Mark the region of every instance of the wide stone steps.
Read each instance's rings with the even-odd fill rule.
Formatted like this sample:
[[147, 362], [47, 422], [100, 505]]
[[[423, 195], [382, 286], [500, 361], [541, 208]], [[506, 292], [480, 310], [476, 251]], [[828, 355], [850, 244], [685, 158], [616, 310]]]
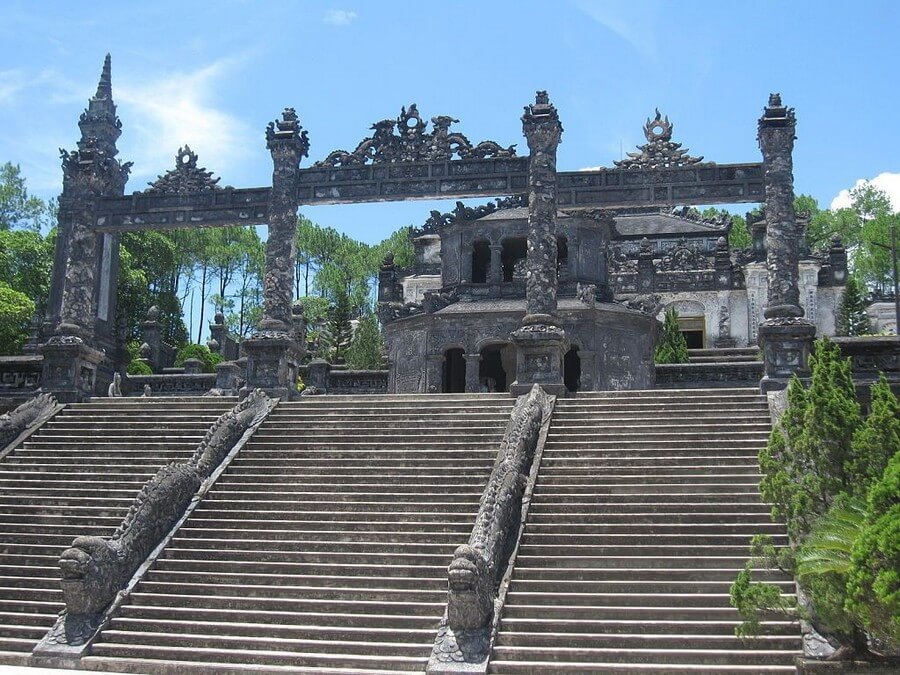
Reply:
[[[787, 621], [768, 621], [763, 630], [765, 637], [751, 646], [733, 636], [740, 616], [730, 605], [729, 587], [747, 560], [750, 537], [764, 531], [780, 544], [787, 541], [783, 526], [772, 525], [757, 488], [760, 477], [756, 456], [770, 432], [767, 401], [752, 390], [722, 390], [592, 393], [557, 401], [489, 668], [490, 673], [669, 673], [790, 672], [800, 644], [797, 626]], [[793, 583], [786, 575], [761, 570], [758, 577], [778, 584], [785, 596], [793, 593]]]
[[97, 641], [84, 666], [146, 673], [177, 672], [377, 672], [423, 671], [446, 603], [446, 570], [455, 547], [467, 540], [514, 401], [506, 395], [456, 396], [311, 397], [278, 406], [192, 514]]
[[[61, 552], [70, 546], [74, 538], [81, 535], [110, 536], [126, 514], [140, 488], [164, 463], [188, 460], [216, 418], [234, 406], [236, 398], [197, 398], [185, 399], [103, 399], [90, 403], [69, 405], [0, 462], [0, 652], [29, 653], [48, 630], [63, 607], [57, 562]], [[0, 654], [0, 662], [17, 662], [12, 656]]]

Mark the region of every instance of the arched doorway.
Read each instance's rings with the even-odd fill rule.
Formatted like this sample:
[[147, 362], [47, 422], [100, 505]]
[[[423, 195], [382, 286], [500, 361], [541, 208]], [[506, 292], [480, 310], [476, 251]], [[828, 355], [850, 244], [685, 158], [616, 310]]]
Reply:
[[527, 257], [527, 239], [523, 237], [506, 238], [502, 244], [501, 258], [503, 273], [503, 282], [509, 282], [520, 279], [524, 279], [524, 264]]
[[479, 365], [479, 387], [480, 391], [497, 392], [508, 391], [509, 380], [507, 367], [509, 364], [509, 344], [493, 344], [482, 348], [480, 352], [481, 357]]
[[564, 382], [566, 389], [570, 392], [576, 392], [580, 390], [581, 384], [581, 360], [579, 355], [577, 346], [572, 346], [566, 353], [564, 357]]
[[472, 274], [471, 279], [472, 283], [482, 284], [487, 282], [488, 272], [490, 265], [491, 257], [490, 244], [486, 241], [476, 241], [473, 243], [472, 264]]
[[451, 348], [444, 352], [442, 390], [445, 393], [461, 393], [465, 392], [465, 361], [463, 355], [463, 349], [459, 348]]

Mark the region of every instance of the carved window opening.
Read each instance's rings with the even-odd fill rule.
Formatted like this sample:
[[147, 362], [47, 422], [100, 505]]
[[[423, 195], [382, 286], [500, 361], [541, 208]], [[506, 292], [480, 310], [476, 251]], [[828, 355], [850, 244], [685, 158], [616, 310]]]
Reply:
[[504, 239], [502, 246], [501, 259], [503, 274], [503, 281], [508, 282], [525, 279], [525, 263], [527, 256], [527, 239], [523, 237]]
[[508, 374], [507, 366], [514, 370], [515, 355], [513, 350], [508, 344], [497, 344], [484, 347], [480, 352], [481, 358], [479, 365], [479, 389], [483, 392], [501, 392], [508, 391]]
[[567, 278], [569, 270], [569, 256], [567, 239], [565, 236], [557, 237], [557, 275], [559, 279]]
[[463, 355], [463, 349], [459, 348], [451, 348], [444, 352], [442, 390], [445, 393], [465, 393], [466, 369], [465, 361]]
[[581, 360], [579, 354], [578, 346], [572, 346], [566, 353], [564, 357], [564, 382], [566, 389], [570, 392], [576, 392], [580, 390], [581, 384]]
[[491, 259], [491, 254], [489, 242], [485, 241], [474, 241], [472, 248], [472, 274], [471, 279], [472, 283], [479, 284], [487, 283]]

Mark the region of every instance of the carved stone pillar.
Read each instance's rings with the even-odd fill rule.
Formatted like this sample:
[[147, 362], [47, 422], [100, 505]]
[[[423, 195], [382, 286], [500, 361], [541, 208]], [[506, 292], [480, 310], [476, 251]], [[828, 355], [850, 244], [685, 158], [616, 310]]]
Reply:
[[[58, 231], [62, 238], [58, 243], [51, 298], [51, 322], [58, 320], [54, 334], [38, 349], [44, 357], [42, 388], [54, 394], [60, 402], [72, 402], [87, 399], [96, 392], [103, 392], [112, 380], [112, 372], [119, 365], [109, 361], [97, 343], [97, 275], [101, 265], [99, 236], [94, 229], [97, 201], [100, 197], [122, 195], [132, 164], [117, 161], [116, 141], [122, 131], [111, 92], [110, 59], [107, 55], [96, 94], [79, 120], [81, 139], [73, 152], [62, 151], [63, 191], [59, 199]], [[110, 277], [100, 290], [105, 293], [103, 300], [104, 321], [108, 321], [109, 298], [115, 291]], [[106, 272], [111, 274], [111, 250]], [[64, 255], [65, 265], [60, 267]]]
[[472, 393], [479, 392], [480, 388], [480, 377], [479, 379], [481, 356], [479, 353], [464, 353], [465, 365], [465, 389], [466, 393]]
[[526, 106], [522, 121], [530, 152], [529, 171], [528, 246], [526, 285], [526, 311], [521, 327], [509, 336], [517, 348], [516, 380], [510, 388], [512, 395], [517, 396], [528, 392], [535, 383], [539, 384], [550, 394], [565, 395], [562, 362], [566, 342], [564, 330], [560, 327], [556, 316], [557, 302], [556, 163], [556, 153], [563, 129], [559, 117], [546, 92], [541, 91], [536, 94], [535, 105]]
[[646, 237], [641, 240], [640, 245], [638, 261], [638, 288], [639, 292], [644, 293], [652, 292], [655, 288], [655, 268], [653, 262], [653, 254], [649, 240]]
[[792, 152], [795, 136], [795, 116], [793, 110], [783, 106], [779, 94], [771, 94], [763, 116], [759, 121], [759, 142], [763, 157], [765, 174], [766, 260], [768, 274], [767, 305], [764, 314], [766, 320], [759, 326], [759, 343], [764, 355], [765, 374], [760, 386], [763, 391], [782, 389], [793, 374], [808, 375], [808, 359], [815, 334], [815, 325], [803, 318], [799, 292], [799, 256], [802, 233], [795, 214], [792, 165]]
[[490, 246], [491, 257], [490, 266], [489, 283], [494, 284], [499, 284], [503, 281], [502, 258], [502, 245], [496, 244]]
[[247, 372], [247, 384], [241, 393], [245, 395], [257, 388], [263, 389], [267, 394], [287, 399], [295, 395], [299, 363], [305, 351], [305, 345], [298, 344], [293, 335], [292, 307], [296, 250], [295, 243], [297, 212], [296, 187], [300, 160], [308, 155], [308, 139], [293, 109], [287, 107], [282, 114], [282, 119], [269, 124], [266, 132], [267, 144], [273, 160], [273, 182], [269, 203], [269, 220], [266, 259], [264, 313], [256, 333], [242, 344], [248, 357]]

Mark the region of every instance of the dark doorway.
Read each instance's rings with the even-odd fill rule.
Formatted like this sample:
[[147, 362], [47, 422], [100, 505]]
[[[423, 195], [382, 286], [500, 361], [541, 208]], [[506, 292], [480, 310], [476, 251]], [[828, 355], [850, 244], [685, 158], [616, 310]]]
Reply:
[[567, 352], [564, 357], [564, 383], [567, 390], [571, 392], [575, 392], [579, 391], [581, 384], [580, 380], [581, 374], [581, 362], [577, 346], [572, 346]]
[[524, 238], [511, 238], [503, 241], [502, 248], [501, 257], [503, 272], [503, 282], [510, 282], [516, 279], [520, 279], [524, 280], [524, 263], [527, 257], [527, 240]]
[[557, 272], [558, 278], [563, 278], [567, 276], [569, 264], [568, 258], [569, 256], [566, 237], [557, 237]]
[[501, 352], [503, 345], [490, 345], [481, 350], [481, 358], [479, 366], [479, 386], [481, 391], [496, 392], [500, 392], [507, 391], [507, 375], [502, 363]]
[[447, 349], [444, 356], [443, 373], [443, 393], [460, 393], [465, 392], [465, 361], [463, 357], [463, 349], [459, 348]]
[[487, 278], [491, 257], [490, 246], [488, 242], [484, 241], [477, 241], [473, 243], [472, 266], [472, 283], [478, 283], [480, 284], [487, 283]]
[[704, 346], [704, 330], [682, 330], [681, 332], [685, 339], [688, 349], [702, 349]]

